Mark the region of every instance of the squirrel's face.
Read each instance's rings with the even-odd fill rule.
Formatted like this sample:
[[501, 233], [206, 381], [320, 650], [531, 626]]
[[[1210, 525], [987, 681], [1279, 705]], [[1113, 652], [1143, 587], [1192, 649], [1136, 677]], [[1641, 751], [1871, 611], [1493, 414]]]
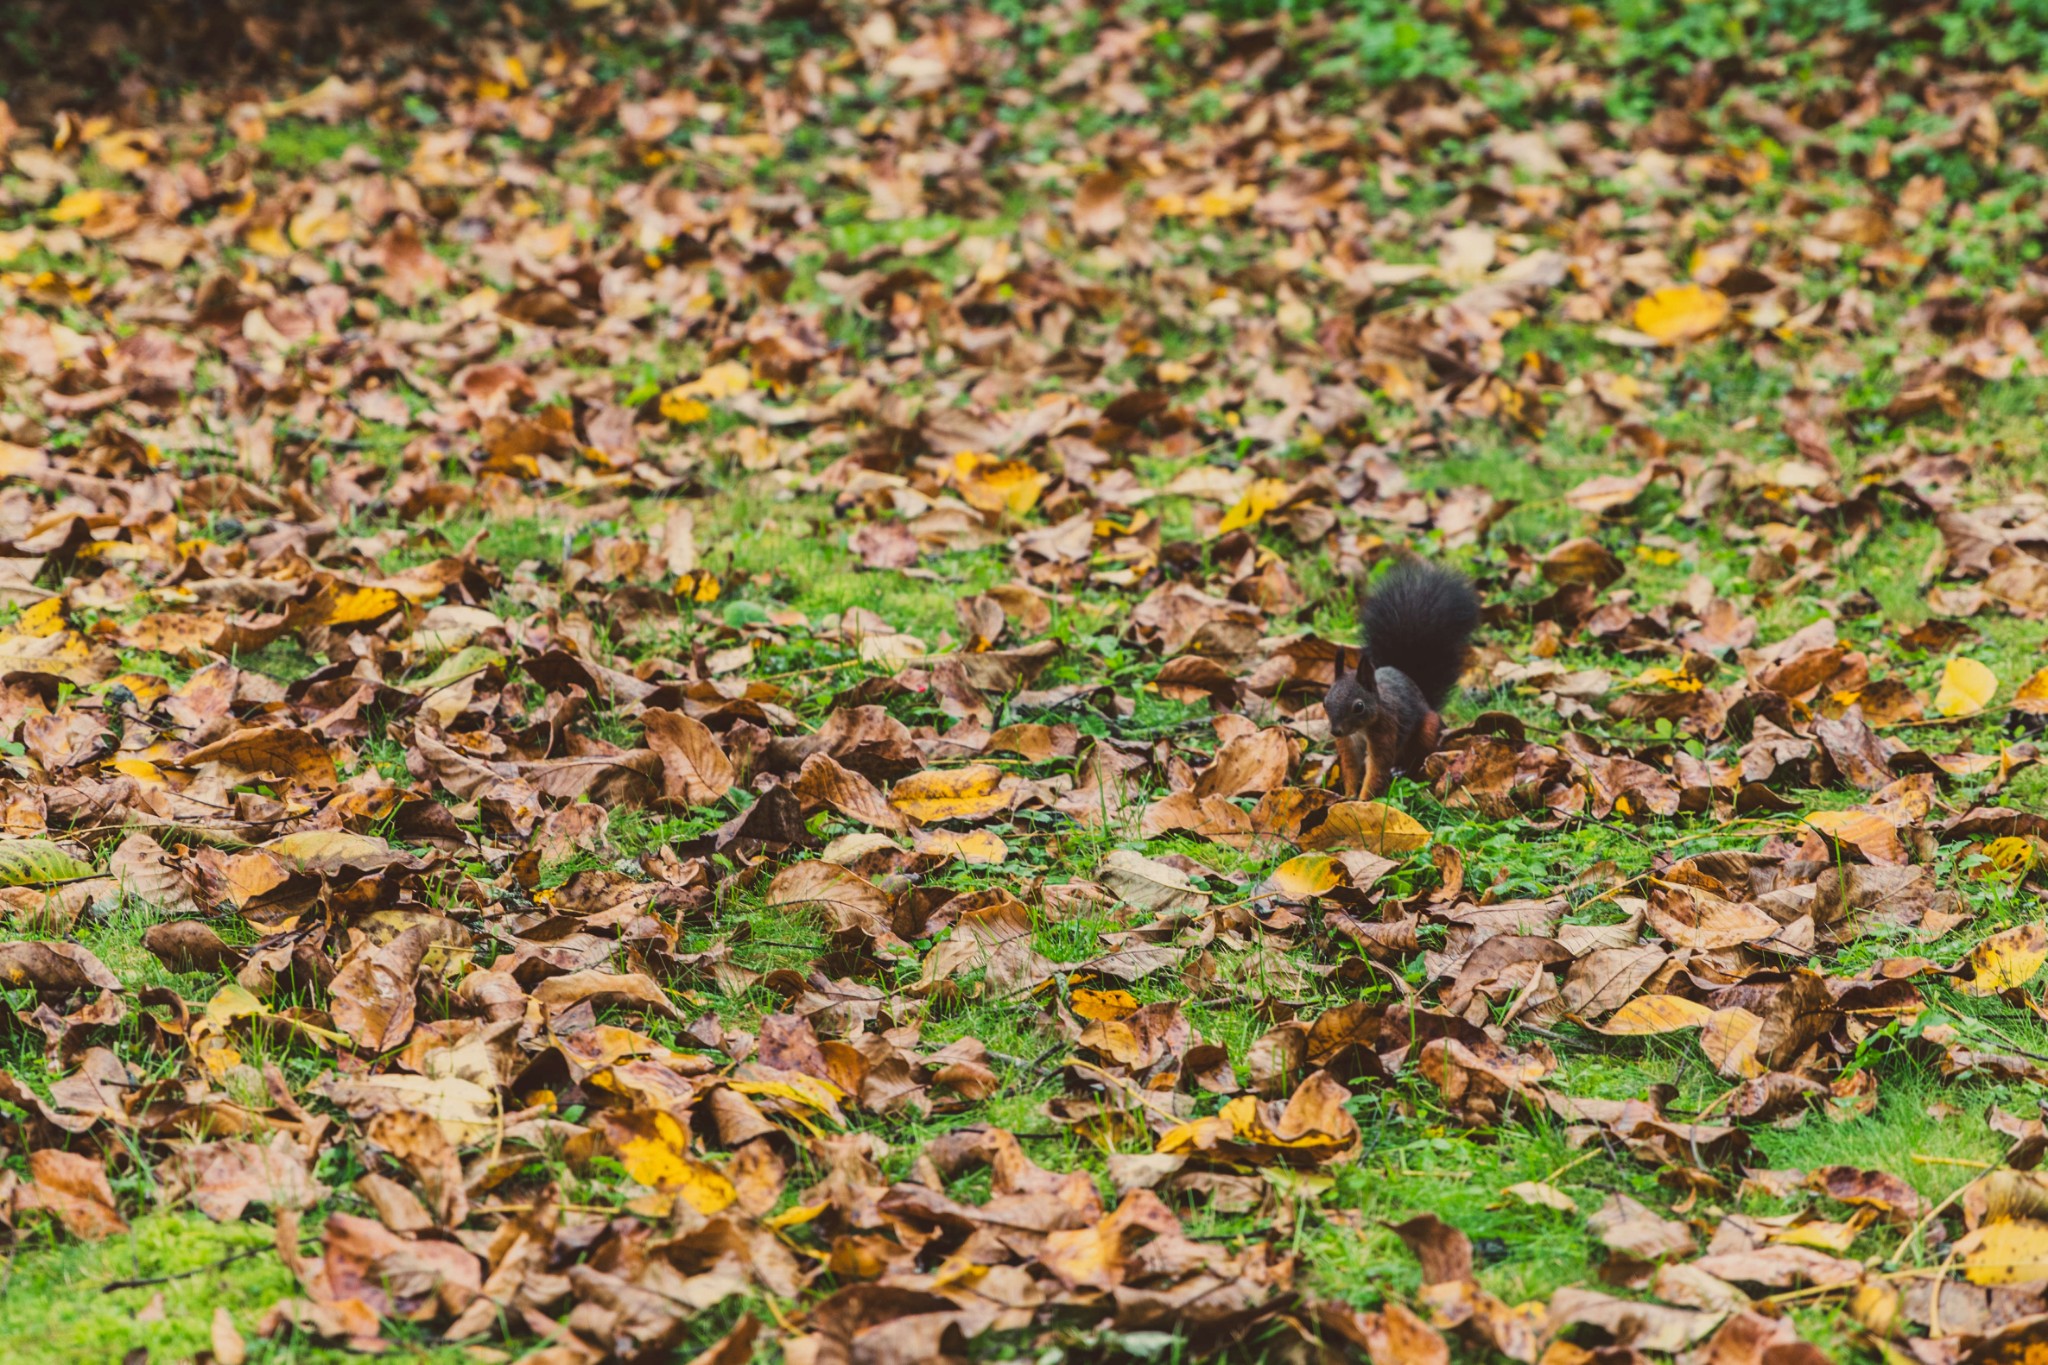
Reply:
[[1377, 715], [1379, 704], [1378, 693], [1361, 685], [1355, 677], [1344, 676], [1337, 679], [1326, 693], [1324, 704], [1332, 733], [1339, 736], [1349, 735], [1365, 728]]

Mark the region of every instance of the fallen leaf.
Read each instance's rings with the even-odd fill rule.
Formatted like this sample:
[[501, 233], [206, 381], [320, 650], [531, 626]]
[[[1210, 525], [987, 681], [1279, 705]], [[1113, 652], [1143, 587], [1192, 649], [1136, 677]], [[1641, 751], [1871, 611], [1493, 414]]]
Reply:
[[1706, 336], [1721, 327], [1729, 317], [1730, 305], [1728, 297], [1717, 290], [1690, 283], [1660, 289], [1638, 301], [1632, 314], [1635, 327], [1661, 345], [1672, 345]]
[[1952, 718], [1973, 715], [1985, 709], [1997, 691], [1998, 681], [1994, 673], [1982, 663], [1963, 657], [1955, 657], [1946, 662], [1933, 705], [1936, 714]]

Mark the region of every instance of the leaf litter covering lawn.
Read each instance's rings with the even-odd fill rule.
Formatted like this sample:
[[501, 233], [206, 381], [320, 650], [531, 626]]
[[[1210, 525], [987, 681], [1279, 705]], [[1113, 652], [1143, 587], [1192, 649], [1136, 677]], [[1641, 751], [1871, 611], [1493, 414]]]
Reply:
[[[191, 12], [172, 20], [219, 68], [192, 89], [71, 84], [125, 38], [53, 27], [8, 107], [0, 255], [0, 568], [9, 1068], [0, 1077], [0, 1214], [25, 1265], [157, 1211], [268, 1223], [297, 1292], [271, 1306], [220, 1303], [198, 1337], [216, 1362], [460, 1342], [475, 1360], [884, 1362], [1194, 1352], [1429, 1365], [1456, 1351], [1565, 1365], [1673, 1354], [1719, 1365], [1876, 1353], [1932, 1364], [2033, 1359], [2048, 1341], [2040, 807], [2048, 523], [2031, 432], [2048, 295], [2014, 228], [2044, 156], [2036, 66], [1926, 12], [1808, 18], [1803, 42], [1712, 7], [1714, 61], [1662, 10], [1391, 8], [1306, 14], [842, 7], [478, 12], [446, 31]], [[1321, 697], [1355, 635], [1344, 580], [1411, 550], [1470, 569], [1488, 614], [1440, 748], [1379, 802], [1337, 792]], [[1898, 1152], [1890, 1170], [1825, 1159], [1901, 1122], [1902, 1106], [1983, 1135], [1995, 1160]], [[1413, 1162], [1449, 1149], [1511, 1236], [1472, 1235], [1400, 1192]], [[1577, 1258], [1531, 1271], [1520, 1241], [1562, 1228]], [[331, 75], [287, 68], [284, 50], [338, 54]], [[1822, 1160], [1772, 1165], [1781, 1137]]]

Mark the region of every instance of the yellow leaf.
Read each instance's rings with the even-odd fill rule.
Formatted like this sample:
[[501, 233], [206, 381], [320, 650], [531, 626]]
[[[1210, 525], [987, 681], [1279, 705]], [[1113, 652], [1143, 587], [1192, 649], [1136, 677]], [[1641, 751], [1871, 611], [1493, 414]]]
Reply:
[[1212, 218], [1225, 218], [1244, 212], [1257, 202], [1259, 192], [1256, 186], [1231, 187], [1227, 185], [1220, 185], [1204, 191], [1196, 200], [1196, 209], [1202, 216]]
[[134, 130], [127, 130], [106, 135], [95, 140], [92, 147], [93, 152], [101, 164], [114, 171], [131, 172], [143, 169], [150, 163], [152, 146], [158, 141], [155, 134]]
[[404, 600], [401, 594], [390, 588], [366, 586], [344, 590], [336, 594], [322, 621], [328, 625], [350, 624], [374, 620], [399, 608]]
[[1664, 346], [1705, 336], [1720, 327], [1728, 317], [1730, 309], [1729, 299], [1719, 291], [1694, 284], [1663, 288], [1638, 301], [1634, 311], [1634, 323], [1637, 329]]
[[326, 203], [316, 202], [294, 214], [287, 225], [287, 236], [291, 243], [301, 249], [311, 249], [347, 241], [351, 234], [349, 217], [347, 213]]
[[1972, 950], [1961, 967], [1968, 973], [1957, 982], [1959, 989], [1972, 995], [1989, 995], [2030, 982], [2048, 961], [2048, 927], [2038, 923], [2028, 923], [2002, 931], [1985, 940]]
[[1270, 478], [1255, 479], [1218, 523], [1217, 534], [1221, 535], [1259, 522], [1269, 513], [1279, 506], [1291, 486], [1285, 480]]
[[248, 228], [244, 234], [244, 242], [251, 250], [268, 257], [281, 260], [292, 256], [294, 248], [286, 238], [281, 223], [265, 222]]
[[1984, 852], [1997, 870], [2008, 875], [2019, 875], [2031, 870], [2036, 863], [2038, 854], [2035, 845], [2027, 839], [2013, 836], [2005, 836], [1993, 840], [1985, 846]]
[[710, 415], [710, 407], [690, 394], [683, 385], [669, 390], [662, 395], [659, 406], [662, 416], [680, 425], [691, 425], [705, 420]]
[[1364, 802], [1348, 801], [1337, 803], [1328, 809], [1323, 823], [1304, 834], [1298, 842], [1303, 848], [1311, 850], [1363, 849], [1386, 857], [1401, 857], [1426, 845], [1430, 838], [1428, 830], [1412, 817], [1385, 802], [1376, 801]]
[[1109, 1021], [1120, 1020], [1135, 1012], [1140, 1007], [1135, 995], [1123, 990], [1107, 990], [1075, 989], [1071, 996], [1071, 1007], [1076, 1016], [1093, 1021]]
[[251, 992], [238, 984], [225, 985], [208, 1003], [204, 1012], [204, 1020], [216, 1029], [224, 1028], [237, 1019], [262, 1015], [267, 1012], [261, 1001]]
[[1031, 511], [1052, 479], [1049, 475], [1022, 461], [1001, 461], [986, 455], [964, 452], [955, 456], [954, 482], [963, 499], [978, 510], [991, 513], [1007, 512], [1020, 517]]
[[1678, 996], [1660, 994], [1636, 997], [1626, 1003], [1597, 1031], [1614, 1036], [1659, 1034], [1704, 1025], [1714, 1012], [1707, 1006]]
[[1967, 1279], [1977, 1285], [2012, 1285], [2048, 1279], [2048, 1224], [2032, 1219], [2000, 1219], [1984, 1224], [1957, 1243]]
[[1935, 711], [1942, 717], [1962, 717], [1982, 712], [1996, 692], [1999, 682], [1990, 668], [1972, 659], [1957, 657], [1947, 661], [1934, 702]]
[[1886, 815], [1866, 806], [1839, 810], [1812, 811], [1803, 818], [1808, 826], [1837, 841], [1854, 846], [1873, 862], [1895, 865], [1905, 862], [1903, 847], [1898, 835], [1896, 823]]
[[919, 835], [918, 852], [926, 854], [954, 857], [968, 863], [991, 865], [1003, 863], [1008, 857], [1008, 847], [1000, 837], [990, 831], [978, 830], [959, 832], [941, 830]]
[[92, 865], [82, 861], [52, 840], [35, 838], [0, 838], [0, 886], [38, 886], [87, 878], [95, 873]]
[[1701, 690], [1702, 683], [1681, 669], [1676, 670], [1663, 666], [1650, 666], [1635, 678], [1623, 685], [1631, 687], [1660, 687], [1675, 691], [1688, 692]]
[[1162, 1134], [1156, 1150], [1167, 1155], [1208, 1153], [1243, 1162], [1285, 1161], [1296, 1165], [1302, 1157], [1315, 1164], [1353, 1159], [1362, 1139], [1356, 1122], [1344, 1107], [1349, 1092], [1326, 1072], [1317, 1072], [1304, 1081], [1285, 1105], [1263, 1105], [1253, 1096], [1240, 1096], [1226, 1103], [1214, 1117], [1194, 1119]]
[[828, 1200], [814, 1205], [797, 1205], [761, 1220], [763, 1225], [776, 1230], [780, 1230], [808, 1223], [822, 1215], [831, 1205]]
[[675, 596], [701, 604], [713, 602], [719, 598], [721, 590], [719, 581], [716, 576], [708, 572], [693, 572], [679, 575], [674, 590]]
[[735, 361], [726, 361], [709, 367], [695, 379], [679, 386], [670, 392], [714, 400], [734, 397], [748, 390], [752, 382], [751, 372], [745, 364]]
[[1307, 853], [1289, 859], [1274, 870], [1269, 880], [1271, 886], [1282, 894], [1297, 899], [1320, 896], [1345, 882], [1344, 871], [1335, 859], [1325, 854]]
[[2021, 685], [2013, 700], [2013, 708], [2037, 714], [2048, 713], [2048, 668], [2043, 668]]
[[671, 1114], [658, 1111], [643, 1111], [624, 1116], [607, 1116], [606, 1133], [628, 1175], [640, 1184], [680, 1196], [700, 1213], [710, 1215], [733, 1205], [738, 1195], [730, 1180], [716, 1169], [686, 1154], [690, 1134]]
[[837, 1101], [846, 1098], [846, 1093], [830, 1081], [791, 1071], [782, 1080], [766, 1081], [733, 1080], [726, 1082], [729, 1088], [741, 1094], [780, 1101], [790, 1105], [837, 1116]]
[[65, 629], [63, 600], [58, 597], [51, 597], [36, 603], [22, 612], [16, 621], [13, 633], [17, 636], [36, 638], [47, 638]]
[[991, 765], [970, 765], [962, 768], [920, 771], [898, 781], [887, 798], [892, 806], [919, 823], [983, 819], [1009, 810], [1015, 796], [1012, 788], [1003, 784], [1001, 770]]
[[165, 679], [155, 675], [129, 672], [117, 675], [107, 680], [106, 686], [110, 687], [115, 684], [125, 685], [142, 702], [147, 703], [156, 701], [167, 695], [171, 689]]
[[393, 854], [390, 844], [382, 838], [339, 830], [305, 830], [282, 835], [263, 845], [267, 850], [298, 868], [315, 872], [332, 871], [356, 863], [375, 866], [390, 861]]
[[77, 222], [91, 219], [102, 213], [105, 207], [105, 193], [97, 189], [83, 189], [66, 194], [50, 211], [51, 220], [58, 222]]

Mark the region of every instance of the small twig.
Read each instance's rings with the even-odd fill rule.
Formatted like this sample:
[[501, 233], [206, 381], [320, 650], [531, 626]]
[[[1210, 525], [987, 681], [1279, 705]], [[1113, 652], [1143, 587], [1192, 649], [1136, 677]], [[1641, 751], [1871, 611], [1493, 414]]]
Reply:
[[1602, 1154], [1598, 1148], [1586, 1152], [1557, 1168], [1543, 1178], [1540, 1183], [1551, 1184], [1568, 1172]]
[[2026, 1049], [2010, 1036], [1985, 1019], [1977, 1018], [1973, 1022], [1995, 1036], [2009, 1047], [2015, 1054], [2037, 1061], [2048, 1062], [2048, 1055]]
[[1930, 1298], [1928, 1334], [1930, 1340], [1939, 1340], [1942, 1334], [1940, 1324], [1942, 1295], [1941, 1290], [1958, 1253], [1953, 1247], [1948, 1256], [1944, 1259]]
[[1694, 1116], [1694, 1123], [1703, 1122], [1724, 1104], [1741, 1092], [1744, 1087], [1739, 1085], [1728, 1090], [1713, 1100], [1704, 1108], [1696, 1112]]
[[[234, 1263], [274, 1249], [271, 1245], [267, 1244], [240, 1249], [206, 1265], [184, 1271], [154, 1276], [112, 1281], [102, 1286], [99, 1292], [109, 1293], [121, 1290], [168, 1283], [217, 1271]], [[316, 1242], [308, 1246], [318, 1246]]]
[[1916, 1163], [1926, 1165], [1947, 1165], [1982, 1170], [1992, 1170], [1996, 1163], [1983, 1160], [1913, 1153], [1910, 1158]]
[[1931, 717], [1897, 722], [1884, 728], [1888, 730], [1898, 729], [1958, 726], [1971, 722], [2004, 716], [2022, 708], [2008, 704], [2002, 707], [1981, 710], [1964, 715], [1951, 717]]
[[[1758, 1305], [1776, 1305], [1856, 1288], [1860, 1280], [1825, 1284], [1816, 1284], [1763, 1297], [1754, 1301]], [[1919, 1267], [1881, 1272], [1867, 1278], [1885, 1281], [1933, 1277], [1946, 1273], [1943, 1269]]]
[[1028, 1068], [1036, 1075], [1054, 1055], [1066, 1049], [1068, 1045], [1065, 1041], [1058, 1041], [1046, 1049], [1028, 1064]]

